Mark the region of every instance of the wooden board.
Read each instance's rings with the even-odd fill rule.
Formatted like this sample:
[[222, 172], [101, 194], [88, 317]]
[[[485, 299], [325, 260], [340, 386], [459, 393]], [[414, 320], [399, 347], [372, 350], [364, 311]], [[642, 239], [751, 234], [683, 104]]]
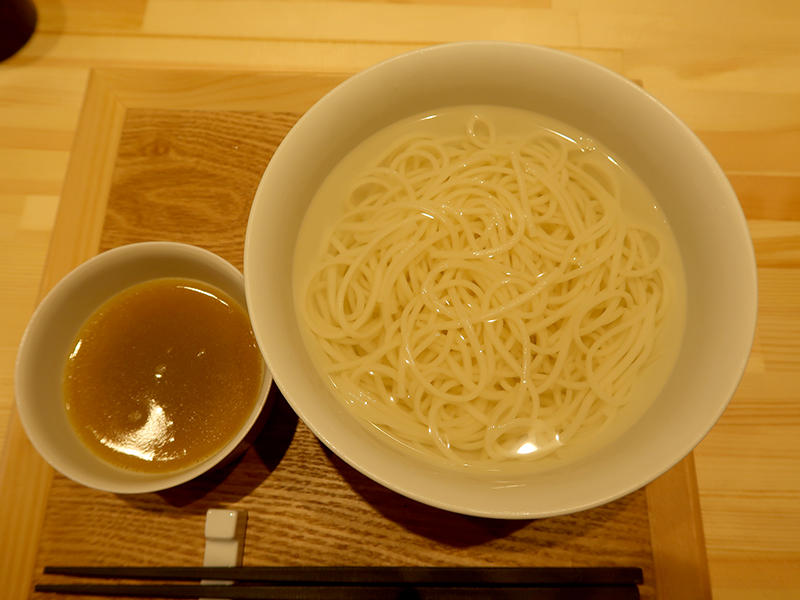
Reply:
[[[274, 390], [276, 406], [261, 436], [243, 458], [231, 466], [165, 493], [121, 496], [89, 490], [55, 474], [34, 454], [14, 415], [0, 474], [0, 505], [13, 508], [0, 514], [0, 536], [12, 536], [21, 543], [0, 556], [0, 576], [20, 598], [27, 597], [31, 580], [40, 582], [44, 564], [202, 564], [204, 512], [210, 507], [244, 508], [249, 514], [245, 564], [477, 565], [620, 565], [644, 569], [643, 598], [710, 598], [709, 584], [692, 456], [650, 486], [603, 507], [570, 516], [530, 521], [496, 521], [451, 514], [410, 501], [366, 479], [324, 448]], [[99, 251], [138, 241], [165, 239], [197, 244], [220, 254], [241, 269], [244, 233], [250, 202], [263, 169], [278, 143], [302, 112], [343, 77], [334, 75], [226, 73], [104, 70], [92, 73], [44, 277], [43, 293], [72, 268]]]

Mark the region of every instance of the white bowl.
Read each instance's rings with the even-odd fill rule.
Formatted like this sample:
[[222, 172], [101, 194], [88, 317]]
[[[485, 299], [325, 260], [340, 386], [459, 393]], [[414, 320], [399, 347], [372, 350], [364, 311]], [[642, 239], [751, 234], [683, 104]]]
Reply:
[[[331, 450], [366, 476], [406, 496], [446, 510], [487, 517], [532, 518], [571, 513], [607, 503], [644, 486], [680, 461], [702, 440], [726, 408], [744, 372], [754, 336], [757, 301], [757, 285], [754, 253], [745, 218], [732, 188], [714, 158], [686, 125], [642, 88], [601, 66], [559, 51], [515, 43], [465, 42], [428, 48], [393, 58], [356, 75], [325, 96], [298, 121], [276, 152], [265, 171], [253, 203], [245, 245], [245, 284], [254, 332], [276, 383], [298, 415]], [[292, 295], [292, 257], [300, 224], [315, 191], [332, 167], [355, 145], [384, 126], [423, 111], [460, 104], [508, 105], [548, 115], [586, 132], [626, 162], [654, 194], [672, 227], [684, 264], [687, 287], [687, 320], [683, 346], [670, 379], [650, 409], [621, 437], [586, 459], [549, 471], [512, 478], [485, 479], [434, 467], [401, 455], [366, 432], [331, 395], [307, 355], [297, 323]]]
[[41, 456], [60, 473], [86, 486], [116, 493], [145, 493], [170, 488], [190, 480], [235, 457], [247, 447], [250, 433], [259, 419], [268, 413], [267, 401], [271, 378], [266, 368], [257, 403], [244, 426], [223, 448], [210, 458], [186, 470], [162, 474], [144, 474], [117, 468], [100, 459], [81, 443], [69, 421], [64, 404], [62, 389], [65, 364], [77, 335], [87, 318], [102, 304], [117, 293], [133, 285], [156, 278], [171, 277], [195, 279], [216, 287], [226, 293], [242, 306], [246, 307], [243, 278], [237, 269], [222, 258], [204, 249], [186, 244], [166, 242], [147, 242], [124, 246], [102, 253], [77, 267], [53, 287], [34, 312], [25, 332], [18, 352], [15, 376], [15, 391], [18, 414], [28, 437]]

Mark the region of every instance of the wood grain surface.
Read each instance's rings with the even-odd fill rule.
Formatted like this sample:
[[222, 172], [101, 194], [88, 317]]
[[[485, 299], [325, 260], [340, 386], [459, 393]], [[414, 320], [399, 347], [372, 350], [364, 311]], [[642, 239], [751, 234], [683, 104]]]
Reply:
[[[157, 90], [161, 109], [274, 111], [277, 99], [294, 98], [283, 110], [300, 113], [306, 100], [288, 77], [279, 95], [258, 99], [262, 72], [352, 73], [400, 52], [439, 42], [473, 39], [499, 39], [547, 45], [591, 59], [639, 82], [695, 130], [718, 158], [742, 201], [754, 240], [759, 267], [760, 301], [757, 339], [745, 377], [727, 412], [694, 454], [714, 598], [720, 600], [800, 598], [800, 300], [800, 37], [800, 4], [792, 0], [691, 0], [496, 0], [355, 0], [35, 0], [39, 13], [37, 32], [20, 54], [0, 64], [0, 340], [0, 424], [8, 422], [13, 408], [13, 371], [17, 345], [39, 297], [70, 268], [97, 252], [110, 184], [108, 156], [115, 156], [125, 110], [145, 107]], [[0, 487], [0, 499], [7, 536], [0, 541], [0, 592], [4, 598], [25, 598], [34, 564], [29, 550], [36, 545], [51, 476], [12, 419], [10, 430], [0, 426], [0, 440], [15, 451], [14, 460], [0, 458], [0, 481], [26, 476], [24, 488]], [[195, 70], [171, 81], [160, 75], [167, 67]], [[90, 236], [84, 244], [66, 245], [75, 227]], [[92, 104], [112, 111], [108, 118], [87, 119]], [[693, 480], [688, 465], [676, 478], [688, 486]], [[192, 91], [193, 79], [206, 81]], [[311, 97], [326, 85], [318, 81]], [[259, 75], [250, 81], [241, 72]]]
[[[256, 444], [233, 466], [164, 493], [125, 497], [90, 490], [56, 474], [49, 496], [36, 563], [34, 582], [47, 580], [39, 575], [46, 564], [202, 564], [202, 531], [207, 508], [232, 506], [249, 511], [245, 564], [296, 565], [379, 565], [640, 566], [646, 574], [641, 596], [654, 599], [654, 570], [646, 492], [642, 490], [604, 507], [569, 516], [535, 521], [509, 522], [463, 517], [413, 502], [369, 480], [324, 448], [273, 388], [276, 406]], [[146, 240], [172, 240], [199, 245], [216, 252], [241, 269], [244, 235], [250, 204], [264, 167], [278, 144], [298, 117], [297, 113], [127, 109], [114, 163], [99, 251]]]
[[[53, 477], [49, 490], [29, 490], [29, 495], [46, 494], [46, 509], [22, 514], [35, 525], [41, 540], [30, 546], [34, 583], [48, 580], [40, 574], [46, 564], [201, 564], [203, 548], [199, 535], [207, 508], [233, 505], [250, 513], [245, 559], [248, 564], [464, 565], [639, 566], [644, 572], [643, 598], [708, 598], [709, 585], [695, 480], [690, 458], [649, 487], [608, 505], [574, 515], [536, 521], [495, 521], [450, 514], [406, 499], [366, 479], [324, 448], [296, 417], [275, 388], [275, 408], [257, 442], [236, 464], [165, 493], [121, 497], [81, 487], [40, 464], [42, 479]], [[146, 240], [173, 240], [199, 245], [217, 253], [241, 269], [244, 237], [249, 207], [265, 165], [306, 104], [339, 79], [319, 76], [209, 76], [192, 78], [181, 72], [159, 73], [107, 71], [93, 75], [78, 139], [90, 139], [84, 132], [106, 132], [93, 140], [110, 153], [99, 159], [92, 144], [77, 148], [78, 174], [70, 173], [55, 237], [71, 257], [90, 252], [84, 237], [89, 231], [75, 231], [75, 219], [85, 228], [88, 214], [98, 224], [97, 251]], [[278, 88], [282, 99], [270, 107], [296, 110], [222, 110], [215, 97], [220, 85], [231, 81], [255, 94], [257, 106]], [[4, 479], [4, 489], [22, 489], [31, 478], [31, 471]], [[68, 267], [60, 255], [47, 262], [55, 277]], [[152, 87], [149, 98], [136, 92], [141, 81]], [[231, 105], [253, 108], [229, 93]], [[153, 81], [159, 78], [171, 85], [158, 92]], [[213, 109], [203, 110], [197, 96], [204, 96]], [[177, 106], [188, 99], [193, 108], [178, 111]], [[0, 530], [11, 528], [0, 513]], [[148, 103], [171, 108], [145, 108]], [[104, 119], [115, 126], [103, 129]]]

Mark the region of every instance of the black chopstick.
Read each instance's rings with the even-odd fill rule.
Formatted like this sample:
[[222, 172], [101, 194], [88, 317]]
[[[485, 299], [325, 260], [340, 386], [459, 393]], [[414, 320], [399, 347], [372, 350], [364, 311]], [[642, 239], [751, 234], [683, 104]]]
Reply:
[[122, 579], [185, 580], [231, 580], [239, 582], [254, 582], [301, 585], [344, 585], [373, 586], [410, 585], [454, 587], [514, 586], [620, 586], [641, 584], [643, 580], [642, 569], [633, 567], [342, 567], [184, 567], [176, 566], [154, 567], [98, 567], [76, 566], [46, 566], [43, 573], [65, 575]]
[[482, 587], [423, 587], [401, 586], [276, 586], [242, 585], [121, 585], [83, 584], [45, 585], [36, 585], [36, 591], [84, 595], [160, 598], [204, 598], [278, 600], [612, 600], [640, 600], [639, 590], [636, 585], [589, 587], [585, 586], [527, 587], [488, 586]]
[[629, 567], [535, 567], [195, 567], [110, 567], [46, 566], [44, 574], [113, 579], [184, 581], [236, 581], [229, 585], [207, 584], [98, 584], [92, 583], [36, 584], [36, 591], [82, 595], [160, 598], [230, 598], [272, 600], [581, 600], [636, 600], [640, 598], [638, 585], [643, 582], [642, 569]]

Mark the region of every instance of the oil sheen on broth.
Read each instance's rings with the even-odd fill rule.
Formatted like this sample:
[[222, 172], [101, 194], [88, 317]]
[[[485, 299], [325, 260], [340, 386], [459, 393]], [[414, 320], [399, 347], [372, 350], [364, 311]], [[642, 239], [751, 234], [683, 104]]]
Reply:
[[324, 181], [306, 213], [295, 248], [294, 293], [298, 321], [310, 354], [334, 393], [372, 434], [420, 458], [453, 467], [504, 473], [545, 469], [587, 455], [622, 434], [648, 409], [665, 383], [677, 358], [685, 322], [685, 285], [679, 251], [662, 211], [641, 181], [590, 137], [558, 121], [517, 109], [469, 105], [412, 117], [378, 132], [349, 153]]
[[119, 468], [148, 473], [177, 472], [204, 460], [223, 448], [248, 420], [257, 400], [263, 379], [263, 364], [247, 315], [239, 305], [219, 289], [194, 280], [167, 278], [140, 283], [118, 294], [101, 306], [84, 324], [65, 366], [64, 395], [68, 416], [81, 441], [96, 455]]

